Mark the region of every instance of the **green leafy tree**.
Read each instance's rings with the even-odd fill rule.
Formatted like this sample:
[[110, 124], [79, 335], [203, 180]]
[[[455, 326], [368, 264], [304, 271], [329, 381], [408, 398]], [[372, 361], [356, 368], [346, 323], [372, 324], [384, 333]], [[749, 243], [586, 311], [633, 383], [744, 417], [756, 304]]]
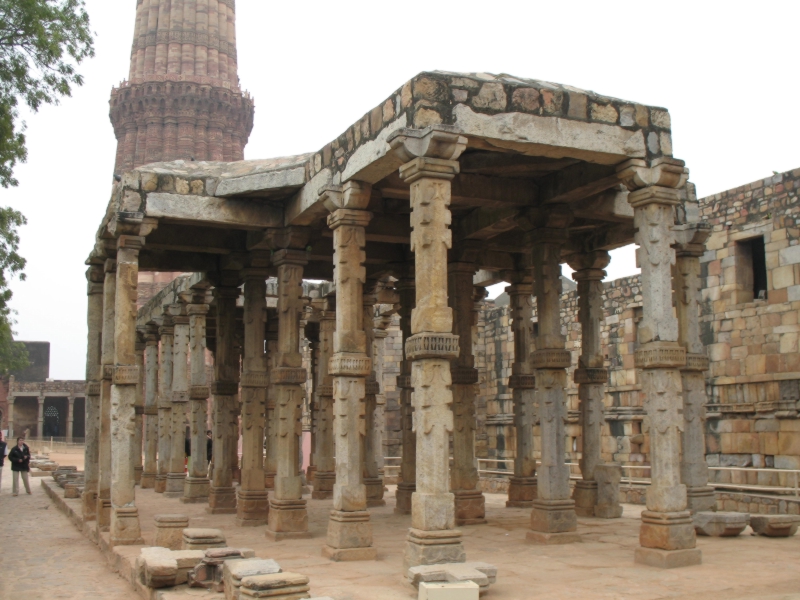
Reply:
[[[20, 105], [24, 105], [34, 113], [44, 104], [57, 104], [62, 96], [70, 96], [73, 87], [83, 85], [83, 78], [77, 71], [77, 64], [94, 55], [93, 38], [83, 0], [0, 0], [0, 186], [6, 188], [19, 185], [13, 174], [14, 166], [27, 160], [25, 124], [19, 117]], [[16, 275], [24, 279], [25, 260], [17, 253], [19, 243], [18, 228], [27, 222], [22, 214], [9, 208], [0, 208], [0, 376], [27, 366], [27, 353], [22, 345], [13, 342], [13, 313], [8, 304], [12, 295], [8, 282]]]
[[83, 0], [0, 0], [0, 185], [6, 187], [18, 185], [13, 176], [13, 168], [19, 162], [25, 162], [27, 158], [24, 130], [26, 125], [18, 119], [18, 107], [21, 100], [34, 112], [43, 104], [57, 104], [60, 97], [70, 95], [73, 86], [82, 86], [83, 78], [75, 69], [83, 60], [94, 55], [93, 38]]

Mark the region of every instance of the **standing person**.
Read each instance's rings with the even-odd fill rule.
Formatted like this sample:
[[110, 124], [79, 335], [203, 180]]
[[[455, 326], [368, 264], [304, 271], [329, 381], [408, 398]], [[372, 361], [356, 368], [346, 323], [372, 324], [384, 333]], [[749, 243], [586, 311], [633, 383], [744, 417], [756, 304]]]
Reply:
[[2, 489], [2, 476], [4, 467], [4, 463], [6, 454], [7, 445], [2, 431], [0, 431], [0, 489]]
[[24, 438], [20, 437], [17, 440], [17, 445], [10, 451], [9, 455], [13, 476], [13, 480], [12, 495], [17, 497], [19, 489], [19, 478], [21, 473], [27, 494], [31, 494], [29, 482], [29, 464], [31, 456], [29, 448], [24, 442]]

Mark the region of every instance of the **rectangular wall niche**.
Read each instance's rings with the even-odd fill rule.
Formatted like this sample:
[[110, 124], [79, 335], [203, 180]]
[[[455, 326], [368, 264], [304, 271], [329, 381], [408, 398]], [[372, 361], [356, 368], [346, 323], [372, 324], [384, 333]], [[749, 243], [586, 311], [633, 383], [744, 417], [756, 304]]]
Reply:
[[765, 245], [763, 235], [737, 242], [736, 247], [736, 271], [737, 303], [743, 303], [767, 299], [767, 273], [765, 251]]

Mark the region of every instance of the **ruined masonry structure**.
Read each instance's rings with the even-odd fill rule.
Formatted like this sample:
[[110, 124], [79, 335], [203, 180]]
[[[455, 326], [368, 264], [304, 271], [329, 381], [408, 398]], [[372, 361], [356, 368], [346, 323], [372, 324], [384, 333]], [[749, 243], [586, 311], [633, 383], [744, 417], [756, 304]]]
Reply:
[[[480, 356], [476, 356], [476, 309], [492, 282], [512, 282], [517, 353], [507, 381], [522, 453], [515, 467], [513, 505], [531, 507], [530, 526], [519, 534], [535, 545], [579, 542], [577, 515], [615, 516], [616, 504], [608, 491], [620, 478], [601, 450], [603, 401], [609, 381], [601, 342], [605, 319], [601, 284], [610, 250], [633, 243], [639, 245], [641, 313], [632, 357], [648, 422], [652, 479], [635, 559], [660, 568], [699, 563], [691, 514], [695, 497], [705, 494], [703, 443], [687, 443], [687, 414], [707, 403], [702, 378], [708, 367], [699, 321], [699, 267], [710, 228], [699, 220], [684, 162], [672, 156], [669, 112], [559, 85], [508, 76], [430, 72], [415, 76], [324, 148], [309, 154], [256, 161], [138, 161], [142, 129], [124, 140], [120, 174], [89, 258], [89, 397], [98, 416], [86, 454], [87, 472], [96, 473], [96, 521], [114, 545], [139, 544], [139, 518], [135, 497], [135, 431], [144, 412], [146, 460], [157, 493], [207, 503], [207, 513], [235, 515], [238, 526], [261, 526], [272, 540], [310, 536], [299, 461], [303, 402], [309, 402], [314, 463], [307, 473], [332, 508], [321, 553], [332, 560], [374, 560], [370, 507], [382, 503], [381, 461], [384, 400], [394, 392], [401, 409], [401, 469], [396, 512], [410, 515], [403, 551], [405, 568], [467, 559], [459, 524], [485, 522], [485, 505], [474, 460], [486, 447], [476, 432]], [[165, 86], [180, 63], [181, 77], [194, 78], [204, 55], [182, 44], [179, 64], [171, 43], [160, 43], [166, 7], [141, 3], [134, 82], [166, 62]], [[193, 445], [197, 446], [207, 397], [213, 432], [213, 464], [207, 489], [199, 468], [187, 478], [178, 464], [186, 415], [191, 415]], [[574, 341], [563, 328], [561, 264], [577, 269], [577, 317], [583, 341], [577, 370], [571, 370]], [[159, 306], [148, 305], [137, 314], [138, 272], [189, 272]], [[571, 379], [577, 385], [578, 417], [583, 444], [581, 482], [573, 491], [566, 459]], [[213, 376], [207, 388], [185, 361], [201, 351], [204, 318], [206, 347], [214, 356]], [[303, 280], [325, 280], [314, 299]], [[158, 394], [139, 393], [144, 381], [158, 386]], [[400, 340], [403, 360], [377, 361], [381, 354], [396, 357]], [[227, 41], [233, 42], [231, 1], [229, 14]], [[683, 465], [691, 465], [692, 480], [685, 480]], [[243, 426], [241, 464], [236, 451]]]
[[138, 0], [129, 78], [111, 91], [110, 114], [117, 142], [115, 172], [120, 173], [147, 163], [180, 159], [202, 161], [235, 161], [243, 159], [243, 152], [253, 125], [254, 104], [251, 98], [240, 89], [237, 66], [234, 0]]

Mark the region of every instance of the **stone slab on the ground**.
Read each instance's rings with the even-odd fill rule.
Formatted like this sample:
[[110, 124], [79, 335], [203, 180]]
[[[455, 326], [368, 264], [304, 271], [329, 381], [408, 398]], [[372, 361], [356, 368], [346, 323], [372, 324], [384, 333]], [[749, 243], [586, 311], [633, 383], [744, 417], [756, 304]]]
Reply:
[[497, 570], [495, 566], [482, 562], [468, 562], [464, 563], [449, 563], [434, 565], [423, 565], [410, 568], [407, 573], [407, 577], [416, 588], [423, 582], [431, 583], [436, 582], [457, 583], [467, 581], [472, 581], [478, 585], [482, 591], [486, 591], [490, 585], [496, 582]]
[[172, 549], [173, 550], [180, 550], [183, 546], [183, 531], [189, 526], [189, 517], [182, 514], [160, 514], [155, 516], [154, 520], [156, 524], [156, 532], [154, 545]]
[[797, 531], [800, 524], [800, 516], [794, 515], [752, 515], [750, 519], [750, 526], [756, 534], [769, 537], [789, 537], [794, 535]]
[[421, 582], [419, 589], [418, 600], [478, 600], [480, 592], [479, 586], [471, 581], [466, 582], [448, 583]]
[[693, 521], [696, 533], [699, 535], [715, 537], [734, 537], [739, 535], [747, 526], [750, 519], [750, 515], [746, 513], [730, 512], [719, 512], [701, 511], [693, 514]]
[[[310, 598], [309, 589], [309, 580], [307, 576], [298, 573], [286, 572], [245, 577], [241, 582], [238, 599], [244, 600], [250, 598], [269, 598], [273, 600], [297, 600]], [[226, 587], [226, 599], [228, 597]]]
[[183, 534], [182, 549], [191, 550], [195, 550], [226, 547], [226, 540], [224, 534], [220, 529], [204, 528], [188, 528], [183, 530]]
[[229, 600], [238, 600], [239, 589], [242, 585], [242, 580], [248, 577], [277, 574], [281, 573], [281, 567], [276, 561], [269, 559], [249, 558], [247, 559], [233, 559], [225, 561], [223, 567], [223, 581], [226, 598]]

